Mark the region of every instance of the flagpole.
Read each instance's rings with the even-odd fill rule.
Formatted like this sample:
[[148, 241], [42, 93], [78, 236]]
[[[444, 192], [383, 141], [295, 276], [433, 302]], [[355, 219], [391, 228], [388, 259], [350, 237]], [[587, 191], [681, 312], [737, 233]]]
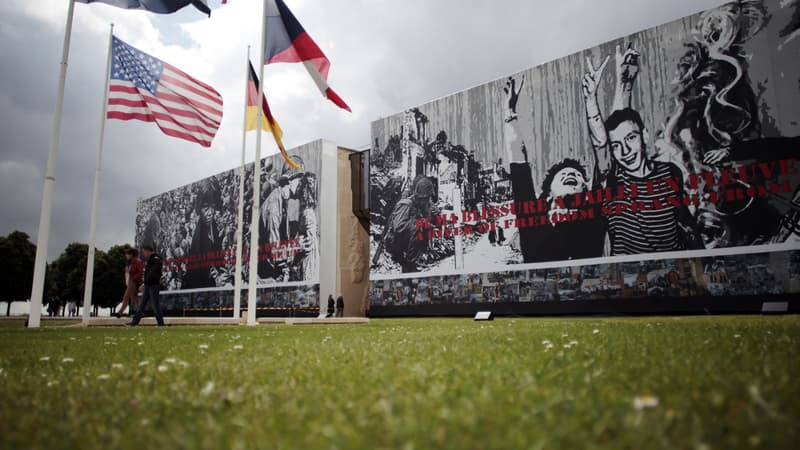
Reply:
[[63, 44], [53, 125], [47, 163], [47, 171], [45, 177], [37, 241], [37, 245], [32, 286], [30, 310], [28, 324], [28, 328], [38, 328], [40, 324], [41, 309], [43, 297], [52, 210], [52, 201], [55, 182], [55, 176], [61, 124], [63, 102], [74, 11], [74, 0], [69, 0], [65, 33]]
[[261, 50], [259, 56], [259, 79], [261, 84], [258, 90], [258, 97], [257, 101], [258, 107], [255, 159], [253, 181], [253, 197], [250, 232], [249, 263], [248, 304], [247, 325], [251, 326], [256, 325], [256, 307], [258, 272], [260, 202], [261, 152], [262, 121], [263, 113], [264, 68], [267, 14], [267, 0], [263, 0], [261, 39]]
[[240, 312], [241, 299], [242, 277], [243, 239], [244, 199], [245, 164], [246, 148], [247, 122], [247, 105], [249, 86], [250, 56], [250, 44], [247, 48], [245, 97], [244, 104], [241, 162], [239, 181], [239, 189], [237, 237], [236, 256], [235, 285], [233, 315], [234, 319], [240, 319], [241, 311]]
[[88, 249], [84, 291], [82, 322], [82, 326], [88, 326], [91, 309], [91, 303], [93, 287], [93, 276], [95, 257], [96, 233], [96, 224], [97, 208], [102, 161], [104, 142], [104, 136], [107, 110], [112, 49], [114, 24], [110, 24], [108, 47], [107, 62], [105, 74], [105, 84], [100, 125], [98, 153], [96, 163], [92, 200]]

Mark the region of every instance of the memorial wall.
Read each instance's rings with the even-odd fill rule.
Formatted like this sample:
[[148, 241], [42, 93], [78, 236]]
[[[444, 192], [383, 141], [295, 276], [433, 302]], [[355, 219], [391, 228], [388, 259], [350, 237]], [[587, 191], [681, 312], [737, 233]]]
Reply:
[[[800, 13], [797, 2], [751, 0], [731, 3], [594, 47], [395, 114], [373, 122], [370, 162], [370, 305], [373, 315], [459, 311], [458, 304], [506, 303], [506, 311], [515, 312], [514, 304], [573, 300], [602, 301], [606, 312], [614, 308], [613, 300], [648, 299], [653, 311], [685, 310], [693, 298], [699, 310], [711, 298], [724, 310], [725, 298], [738, 308], [749, 299], [760, 304], [765, 296], [791, 300], [800, 288]], [[596, 307], [582, 302], [560, 309], [566, 312], [596, 311]]]

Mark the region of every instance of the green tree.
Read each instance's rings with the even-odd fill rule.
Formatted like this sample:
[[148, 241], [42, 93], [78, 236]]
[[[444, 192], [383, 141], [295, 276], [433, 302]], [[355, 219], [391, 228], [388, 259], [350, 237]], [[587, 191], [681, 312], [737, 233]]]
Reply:
[[[47, 274], [45, 278], [45, 295], [52, 297], [58, 296], [65, 302], [73, 301], [82, 306], [86, 280], [86, 259], [89, 249], [89, 245], [73, 242], [67, 246], [58, 258], [47, 266]], [[125, 284], [123, 280], [123, 275], [125, 268], [125, 251], [128, 245], [115, 245], [105, 252], [96, 248], [94, 258], [94, 278], [92, 284], [92, 305], [96, 314], [98, 308], [113, 308], [118, 303], [125, 291]]]
[[32, 287], [33, 269], [36, 251], [36, 245], [32, 243], [26, 233], [19, 231], [13, 231], [8, 236], [0, 237], [0, 300], [7, 302], [7, 308], [6, 315], [10, 315], [11, 304], [16, 301], [25, 301], [29, 300]]
[[85, 276], [86, 261], [88, 250], [88, 245], [80, 243], [70, 243], [56, 260], [52, 263], [53, 269], [53, 279], [55, 294], [61, 297], [63, 302], [74, 301], [80, 303], [83, 299]]
[[46, 297], [49, 297], [59, 295], [59, 291], [57, 283], [56, 284], [57, 269], [54, 263], [50, 263], [46, 265], [45, 283], [44, 292]]
[[[88, 245], [80, 243], [71, 243], [58, 258], [48, 268], [49, 287], [46, 292], [51, 296], [58, 295], [65, 301], [74, 301], [82, 305], [85, 289], [85, 279]], [[122, 297], [125, 288], [123, 279], [126, 245], [117, 245], [111, 247], [108, 252], [96, 249], [91, 303], [96, 314], [99, 308], [113, 308]]]
[[123, 275], [126, 262], [124, 253], [127, 248], [125, 245], [117, 245], [112, 247], [106, 252], [97, 251], [95, 259], [95, 273], [93, 287], [93, 293], [92, 304], [102, 308], [114, 308], [123, 295], [125, 288]]

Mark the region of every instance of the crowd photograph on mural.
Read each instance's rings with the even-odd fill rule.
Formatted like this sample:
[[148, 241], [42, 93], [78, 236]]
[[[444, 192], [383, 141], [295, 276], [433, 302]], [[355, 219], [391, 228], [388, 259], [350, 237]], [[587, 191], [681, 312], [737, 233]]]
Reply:
[[0, 80], [0, 312], [0, 448], [369, 449], [601, 448], [794, 449], [800, 441], [800, 212], [800, 0], [619, 0], [614, 3], [445, 0], [361, 1], [346, 5], [298, 0], [10, 0], [0, 3]]

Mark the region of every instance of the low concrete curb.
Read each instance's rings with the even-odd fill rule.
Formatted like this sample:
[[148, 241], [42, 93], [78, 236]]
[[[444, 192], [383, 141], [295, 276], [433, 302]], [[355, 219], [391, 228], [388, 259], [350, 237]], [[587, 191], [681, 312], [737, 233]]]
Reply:
[[258, 318], [257, 321], [260, 324], [275, 324], [298, 325], [317, 325], [321, 324], [325, 325], [338, 324], [364, 324], [369, 323], [369, 319], [364, 317], [343, 317], [339, 318]]
[[[312, 325], [321, 324], [325, 325], [342, 324], [364, 324], [369, 323], [369, 319], [362, 317], [326, 318], [294, 318], [264, 317], [256, 319], [258, 324], [304, 325]], [[244, 325], [244, 319], [240, 321], [230, 317], [226, 318], [202, 317], [164, 317], [165, 324], [173, 326], [208, 326], [231, 325]], [[91, 318], [87, 326], [94, 327], [103, 327], [124, 326], [132, 320], [127, 317], [118, 319], [113, 317], [108, 318]], [[152, 316], [141, 319], [140, 326], [156, 326], [156, 320]]]
[[[236, 325], [240, 322], [233, 318], [194, 317], [164, 317], [165, 324], [175, 326], [208, 325]], [[91, 318], [87, 326], [94, 327], [124, 326], [132, 320], [127, 317], [118, 319], [113, 317], [109, 318]], [[142, 319], [139, 325], [144, 326], [155, 326], [156, 322], [155, 318], [147, 317]]]

